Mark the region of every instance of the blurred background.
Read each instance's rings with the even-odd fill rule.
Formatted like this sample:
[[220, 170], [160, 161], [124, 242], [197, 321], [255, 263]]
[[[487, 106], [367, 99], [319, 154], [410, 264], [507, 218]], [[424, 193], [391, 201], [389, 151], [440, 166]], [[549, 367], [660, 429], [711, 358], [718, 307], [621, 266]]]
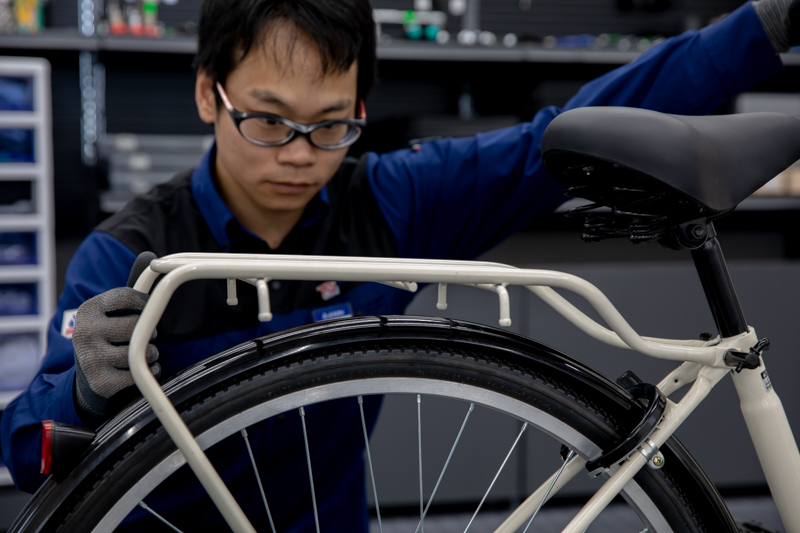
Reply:
[[[69, 260], [83, 237], [131, 198], [197, 164], [212, 140], [212, 129], [200, 121], [195, 110], [193, 59], [201, 0], [0, 0], [0, 135], [0, 410], [34, 374], [44, 345], [44, 333]], [[740, 0], [372, 0], [379, 29], [379, 82], [367, 101], [370, 123], [351, 154], [392, 151], [424, 138], [469, 135], [530, 120], [541, 107], [563, 105], [586, 82], [632, 60], [667, 37], [703, 27], [741, 5]], [[581, 275], [603, 289], [642, 334], [695, 337], [703, 330], [714, 331], [712, 320], [688, 255], [651, 245], [636, 247], [620, 240], [588, 246], [580, 241], [580, 221], [555, 214], [545, 217], [486, 255], [487, 259], [519, 265], [560, 269]], [[800, 364], [790, 349], [800, 294], [800, 170], [791, 167], [716, 225], [749, 321], [774, 342], [767, 361], [794, 428], [800, 427]], [[725, 384], [679, 434], [728, 498], [768, 494], [742, 422], [733, 390]], [[670, 366], [641, 359], [587, 339], [529, 296], [512, 293], [513, 329], [571, 353], [614, 378], [631, 367], [645, 380], [654, 381]], [[716, 113], [779, 111], [800, 117], [800, 53], [783, 55], [786, 71], [722, 106]], [[454, 290], [448, 315], [497, 325], [491, 294]], [[0, 531], [4, 530], [27, 497], [14, 491], [7, 472], [0, 468]], [[498, 503], [517, 500], [528, 486], [526, 465], [517, 468], [524, 473], [499, 480]], [[424, 290], [408, 312], [437, 315], [433, 295]], [[378, 427], [376, 438], [392, 442], [391, 428]], [[713, 435], [697, 430], [713, 426]], [[727, 453], [718, 453], [723, 438]], [[458, 496], [468, 503], [474, 496]]]

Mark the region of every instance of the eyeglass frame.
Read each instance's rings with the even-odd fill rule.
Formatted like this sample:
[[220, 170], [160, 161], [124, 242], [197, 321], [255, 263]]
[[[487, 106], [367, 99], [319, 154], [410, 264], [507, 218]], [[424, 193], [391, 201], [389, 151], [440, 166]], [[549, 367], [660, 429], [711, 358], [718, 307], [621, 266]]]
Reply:
[[[253, 144], [266, 147], [274, 147], [286, 145], [296, 138], [298, 134], [304, 136], [312, 146], [324, 150], [336, 150], [349, 147], [359, 139], [363, 129], [367, 124], [365, 107], [363, 99], [359, 99], [359, 114], [362, 118], [350, 119], [335, 119], [309, 124], [304, 124], [293, 121], [280, 116], [268, 113], [261, 113], [241, 112], [235, 109], [220, 82], [215, 82], [217, 91], [237, 130], [244, 139]], [[243, 121], [252, 118], [260, 118], [274, 121], [288, 126], [292, 133], [282, 140], [275, 142], [258, 141], [250, 138], [242, 132], [240, 126]], [[345, 124], [358, 127], [353, 135], [334, 145], [326, 146], [315, 143], [310, 136], [313, 131], [334, 124]]]

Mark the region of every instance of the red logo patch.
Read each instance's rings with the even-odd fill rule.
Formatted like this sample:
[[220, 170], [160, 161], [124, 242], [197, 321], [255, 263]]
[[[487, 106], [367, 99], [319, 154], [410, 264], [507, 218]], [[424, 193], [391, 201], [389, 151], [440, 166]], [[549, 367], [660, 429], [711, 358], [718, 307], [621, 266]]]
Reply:
[[315, 288], [316, 291], [320, 293], [321, 297], [325, 302], [341, 294], [341, 290], [336, 281], [326, 281]]

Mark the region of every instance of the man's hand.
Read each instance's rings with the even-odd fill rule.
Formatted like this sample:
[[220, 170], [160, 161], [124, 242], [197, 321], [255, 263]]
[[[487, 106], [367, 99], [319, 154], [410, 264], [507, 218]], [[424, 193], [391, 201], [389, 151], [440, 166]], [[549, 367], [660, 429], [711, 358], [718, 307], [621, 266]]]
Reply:
[[800, 45], [800, 0], [760, 0], [753, 3], [755, 10], [774, 49], [780, 53], [788, 51], [790, 47]]
[[[76, 372], [74, 392], [75, 408], [82, 418], [99, 422], [114, 414], [109, 411], [109, 398], [134, 384], [128, 365], [128, 345], [135, 325], [149, 296], [131, 288], [137, 278], [156, 255], [146, 251], [136, 258], [127, 287], [113, 289], [89, 299], [80, 306], [76, 315], [73, 339]], [[147, 349], [146, 360], [154, 375], [158, 377], [160, 373], [160, 365], [156, 362], [159, 354], [156, 346], [152, 343], [156, 336], [154, 331]]]

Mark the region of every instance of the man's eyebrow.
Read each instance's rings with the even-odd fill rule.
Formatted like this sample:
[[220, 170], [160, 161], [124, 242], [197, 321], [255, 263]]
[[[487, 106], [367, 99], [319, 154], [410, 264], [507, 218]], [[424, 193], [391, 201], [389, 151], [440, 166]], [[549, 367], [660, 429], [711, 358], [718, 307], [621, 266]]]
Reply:
[[[287, 110], [291, 110], [291, 106], [282, 100], [271, 91], [264, 89], [253, 89], [250, 93], [251, 96], [264, 103], [276, 105]], [[319, 111], [318, 114], [324, 114], [348, 109], [352, 105], [352, 101], [346, 98], [335, 102]]]
[[277, 105], [288, 110], [290, 106], [284, 102], [276, 95], [270, 91], [265, 89], [253, 89], [250, 93], [251, 96], [260, 101], [264, 103]]
[[352, 103], [351, 99], [343, 99], [334, 103], [320, 111], [320, 114], [324, 114], [337, 111], [345, 110], [351, 107]]

